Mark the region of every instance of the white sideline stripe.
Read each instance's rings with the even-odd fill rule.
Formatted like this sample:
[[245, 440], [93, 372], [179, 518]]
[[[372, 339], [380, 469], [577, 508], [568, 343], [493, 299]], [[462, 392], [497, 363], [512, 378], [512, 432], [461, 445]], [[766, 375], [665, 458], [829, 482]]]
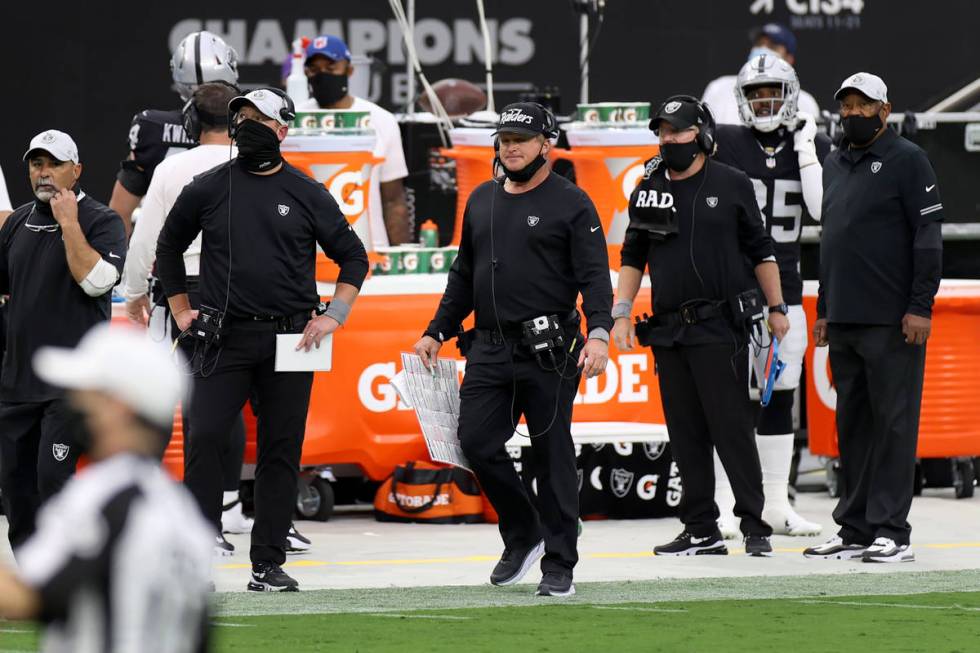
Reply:
[[418, 615], [395, 613], [360, 613], [364, 616], [394, 618], [417, 619], [449, 620], [453, 621], [472, 620], [472, 617], [444, 615]]
[[933, 606], [927, 605], [905, 604], [874, 602], [820, 600], [798, 600], [795, 602], [803, 604], [828, 604], [848, 606], [884, 607], [899, 608], [934, 610], [959, 610], [976, 612], [980, 612], [980, 607], [969, 607], [956, 604], [949, 606]]
[[605, 610], [616, 610], [629, 611], [646, 612], [669, 613], [687, 613], [686, 609], [653, 608], [641, 607], [614, 606], [593, 605], [589, 606], [594, 609]]
[[255, 624], [245, 624], [228, 622], [224, 622], [212, 621], [210, 626], [217, 627], [242, 627], [246, 628], [255, 627]]
[[25, 634], [33, 632], [32, 630], [28, 629], [4, 628], [0, 629], [0, 633], [16, 633]]

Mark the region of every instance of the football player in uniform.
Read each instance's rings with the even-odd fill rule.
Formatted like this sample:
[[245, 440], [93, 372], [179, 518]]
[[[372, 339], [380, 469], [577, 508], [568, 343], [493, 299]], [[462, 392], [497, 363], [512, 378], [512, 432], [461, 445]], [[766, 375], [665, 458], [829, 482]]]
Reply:
[[[129, 155], [121, 163], [110, 201], [109, 206], [123, 218], [128, 236], [132, 230], [132, 215], [148, 188], [155, 168], [167, 155], [196, 146], [197, 142], [187, 135], [184, 126], [184, 113], [181, 109], [169, 110], [146, 109], [133, 116], [129, 132]], [[237, 87], [237, 53], [218, 36], [206, 31], [191, 33], [179, 43], [172, 56], [170, 64], [175, 87], [185, 105], [198, 85], [210, 82], [224, 82]]]
[[[793, 411], [795, 390], [799, 385], [808, 332], [802, 301], [803, 285], [800, 270], [800, 235], [807, 216], [819, 222], [822, 202], [822, 162], [831, 149], [830, 138], [817, 131], [814, 116], [798, 110], [800, 84], [794, 68], [787, 61], [771, 54], [760, 54], [747, 61], [738, 74], [735, 93], [742, 125], [718, 125], [716, 159], [744, 171], [752, 180], [759, 206], [775, 249], [785, 305], [768, 308], [784, 312], [792, 325], [785, 339], [779, 343], [778, 354], [786, 366], [775, 384], [769, 403], [759, 411], [756, 441], [762, 469], [765, 498], [764, 520], [773, 527], [774, 533], [789, 535], [816, 535], [822, 527], [799, 516], [789, 503], [788, 486], [794, 444]], [[716, 455], [716, 501], [720, 511], [719, 526], [726, 537], [736, 537], [738, 532], [733, 512], [734, 500], [727, 476]], [[761, 380], [770, 342], [751, 348], [756, 378]]]

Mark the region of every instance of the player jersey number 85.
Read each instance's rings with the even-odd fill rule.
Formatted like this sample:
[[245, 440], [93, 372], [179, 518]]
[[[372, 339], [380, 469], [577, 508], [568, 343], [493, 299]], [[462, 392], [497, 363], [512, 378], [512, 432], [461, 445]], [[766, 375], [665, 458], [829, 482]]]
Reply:
[[753, 178], [752, 181], [758, 205], [773, 241], [780, 243], [795, 243], [800, 239], [804, 209], [802, 203], [802, 185], [799, 180], [783, 179], [762, 180]]

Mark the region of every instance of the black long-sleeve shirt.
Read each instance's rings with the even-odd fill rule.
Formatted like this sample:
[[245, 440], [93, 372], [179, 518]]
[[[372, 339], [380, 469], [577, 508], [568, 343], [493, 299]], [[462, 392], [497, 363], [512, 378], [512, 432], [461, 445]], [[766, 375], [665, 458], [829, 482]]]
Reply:
[[906, 313], [929, 318], [942, 273], [942, 226], [943, 210], [935, 174], [925, 152], [919, 147], [889, 129], [868, 148], [851, 149], [846, 141], [825, 160], [823, 172], [823, 196], [818, 315], [836, 323], [887, 325], [899, 324]]
[[[447, 287], [434, 318], [425, 332], [443, 340], [454, 337], [459, 324], [474, 310], [477, 329], [497, 330], [494, 303], [502, 327], [507, 330], [540, 315], [556, 314], [561, 318], [575, 309], [578, 293], [583, 295], [582, 308], [590, 334], [594, 329], [611, 330], [612, 293], [605, 236], [593, 203], [583, 191], [561, 176], [552, 172], [543, 183], [528, 192], [517, 194], [507, 193], [497, 182], [489, 181], [476, 188], [468, 200], [464, 215], [459, 253], [449, 273]], [[491, 210], [493, 231], [491, 236]]]
[[[63, 391], [52, 387], [37, 377], [32, 366], [34, 353], [43, 346], [74, 347], [92, 326], [111, 319], [111, 291], [96, 297], [89, 296], [74, 279], [68, 266], [62, 234], [48, 203], [36, 201], [20, 207], [9, 216], [0, 231], [0, 294], [10, 294], [7, 312], [6, 347], [0, 379], [0, 402], [44, 402], [63, 396]], [[87, 243], [121, 274], [126, 254], [126, 238], [122, 220], [116, 212], [79, 191], [78, 221]]]
[[[682, 180], [671, 180], [669, 186], [677, 213], [678, 234], [661, 241], [652, 238], [647, 230], [632, 228], [627, 230], [621, 254], [621, 264], [642, 271], [649, 267], [654, 315], [677, 312], [685, 302], [696, 300], [728, 301], [738, 294], [757, 286], [753, 272], [755, 266], [767, 260], [775, 261], [773, 245], [763, 223], [751, 181], [745, 173], [722, 163], [709, 159], [697, 174]], [[710, 320], [686, 327], [675, 342], [688, 345], [732, 342], [732, 329], [722, 320]]]
[[[181, 192], [167, 217], [157, 243], [157, 268], [165, 293], [169, 297], [186, 292], [186, 277], [182, 254], [198, 234], [203, 232], [200, 271], [201, 303], [221, 309], [225, 305], [230, 265], [231, 282], [228, 297], [228, 314], [233, 317], [268, 316], [290, 316], [313, 308], [319, 301], [315, 280], [316, 244], [341, 267], [338, 282], [360, 287], [368, 271], [368, 259], [362, 243], [350, 227], [335, 201], [322, 185], [287, 163], [275, 174], [265, 176], [248, 173], [236, 161], [218, 166], [198, 176]], [[229, 183], [231, 190], [231, 213], [229, 218]]]

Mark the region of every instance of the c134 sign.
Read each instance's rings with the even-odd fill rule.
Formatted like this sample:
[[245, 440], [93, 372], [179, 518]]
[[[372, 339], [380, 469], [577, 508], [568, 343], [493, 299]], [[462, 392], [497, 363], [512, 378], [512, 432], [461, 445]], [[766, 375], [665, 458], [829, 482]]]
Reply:
[[[783, 4], [790, 14], [789, 27], [794, 30], [809, 29], [857, 29], [861, 27], [861, 15], [864, 8], [864, 0], [784, 0]], [[776, 0], [752, 0], [748, 10], [755, 15], [767, 15], [774, 13]]]

